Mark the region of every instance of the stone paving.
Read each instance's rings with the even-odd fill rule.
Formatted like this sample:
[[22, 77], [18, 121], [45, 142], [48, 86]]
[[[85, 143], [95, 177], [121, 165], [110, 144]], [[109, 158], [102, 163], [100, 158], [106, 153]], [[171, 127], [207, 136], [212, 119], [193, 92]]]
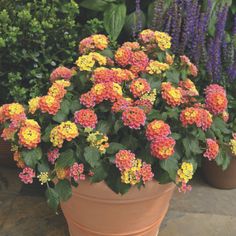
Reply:
[[[236, 190], [220, 190], [212, 188], [205, 184], [199, 175], [192, 183], [193, 189], [191, 193], [183, 194], [176, 192], [171, 203], [169, 211], [162, 225], [159, 236], [236, 236], [236, 203], [235, 199], [236, 195]], [[40, 193], [37, 186], [30, 187], [21, 184], [18, 179], [16, 169], [0, 168], [0, 176], [5, 177], [8, 183], [7, 188], [4, 183], [0, 183], [0, 236], [69, 236], [65, 220], [62, 214], [56, 215], [47, 207], [44, 197]]]

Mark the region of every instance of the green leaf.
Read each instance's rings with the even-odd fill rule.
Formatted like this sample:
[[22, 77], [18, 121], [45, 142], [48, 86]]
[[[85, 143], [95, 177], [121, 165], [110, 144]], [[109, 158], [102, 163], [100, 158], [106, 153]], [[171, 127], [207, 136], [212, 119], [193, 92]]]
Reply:
[[59, 168], [64, 168], [69, 167], [73, 165], [75, 161], [74, 157], [74, 153], [72, 149], [69, 149], [64, 152], [62, 152], [56, 162], [56, 169]]
[[113, 53], [111, 49], [108, 48], [104, 50], [99, 53], [107, 57], [112, 58], [114, 57]]
[[170, 82], [175, 83], [173, 84], [178, 84], [179, 82], [180, 73], [177, 71], [167, 71], [166, 73], [167, 81]]
[[57, 193], [61, 201], [66, 201], [71, 197], [72, 193], [71, 185], [70, 184], [69, 180], [65, 179], [64, 180], [60, 180], [55, 186], [55, 190]]
[[66, 115], [68, 115], [70, 111], [70, 104], [71, 104], [69, 100], [65, 99], [61, 102], [60, 107], [61, 105], [60, 110]]
[[117, 133], [123, 126], [124, 128], [123, 121], [119, 119], [120, 120], [116, 120], [114, 127], [114, 132]]
[[35, 166], [42, 157], [42, 152], [41, 148], [37, 147], [37, 148], [30, 150], [23, 150], [21, 153], [24, 161], [26, 165], [32, 168], [35, 168]]
[[230, 134], [231, 132], [232, 131], [227, 128], [227, 123], [224, 122], [221, 118], [217, 117], [216, 117], [213, 122], [213, 124], [212, 128], [214, 131], [219, 130], [223, 133], [226, 134]]
[[167, 171], [171, 179], [174, 181], [176, 180], [176, 176], [178, 168], [178, 160], [172, 157], [169, 158], [165, 160], [161, 160], [160, 163], [160, 165], [163, 170]]
[[110, 121], [100, 120], [97, 125], [96, 130], [97, 130], [103, 133], [104, 134], [105, 134], [109, 133], [111, 126], [112, 125], [108, 122]]
[[160, 117], [160, 111], [152, 109], [151, 111], [147, 116], [148, 121], [151, 121], [155, 119], [159, 119]]
[[84, 154], [85, 160], [89, 163], [91, 167], [94, 167], [99, 166], [100, 162], [99, 163], [100, 159], [100, 154], [97, 148], [93, 147], [86, 147], [84, 150]]
[[109, 146], [106, 151], [107, 154], [114, 154], [118, 152], [120, 150], [125, 149], [125, 146], [119, 143], [113, 142], [112, 141], [109, 145]]
[[48, 205], [56, 212], [60, 201], [59, 202], [59, 197], [57, 192], [52, 188], [48, 187], [46, 191], [46, 196]]
[[80, 6], [91, 10], [98, 11], [104, 11], [109, 4], [107, 1], [103, 0], [85, 0], [78, 5]]
[[174, 138], [175, 140], [179, 140], [181, 137], [181, 135], [177, 133], [173, 133], [171, 134], [172, 138]]
[[109, 35], [110, 35], [111, 39], [115, 41], [118, 37], [123, 27], [125, 22], [126, 12], [126, 5], [123, 3], [119, 4], [112, 4], [108, 6], [110, 7], [106, 9], [104, 13], [104, 19], [103, 17], [104, 25], [105, 29]]
[[137, 26], [140, 20], [141, 20], [142, 30], [145, 27], [146, 23], [146, 18], [144, 13], [142, 12], [144, 11], [140, 11], [140, 15], [135, 11], [131, 13], [127, 16], [126, 16], [124, 28], [127, 33], [131, 34], [135, 28], [136, 26], [137, 30], [136, 28], [137, 33], [138, 31], [139, 30]]
[[59, 110], [56, 114], [57, 115], [53, 116], [53, 120], [59, 123], [60, 123], [66, 120], [67, 118], [67, 113], [66, 115], [63, 111]]
[[38, 165], [37, 167], [39, 172], [48, 172], [50, 169], [50, 167], [46, 159], [42, 159]]
[[55, 127], [55, 125], [51, 125], [51, 123], [45, 130], [45, 131], [41, 139], [45, 142], [49, 142], [50, 140], [50, 134], [51, 130]]
[[131, 135], [125, 135], [123, 139], [122, 137], [121, 144], [123, 144], [127, 149], [131, 149], [129, 150], [135, 151], [136, 147], [137, 149], [138, 143], [138, 139], [134, 137]]
[[70, 109], [72, 113], [73, 113], [81, 109], [82, 107], [78, 99], [76, 99], [72, 101], [70, 105]]
[[92, 170], [94, 174], [90, 179], [92, 183], [96, 183], [101, 181], [105, 179], [108, 175], [109, 166], [105, 163], [101, 163], [100, 165], [96, 167]]

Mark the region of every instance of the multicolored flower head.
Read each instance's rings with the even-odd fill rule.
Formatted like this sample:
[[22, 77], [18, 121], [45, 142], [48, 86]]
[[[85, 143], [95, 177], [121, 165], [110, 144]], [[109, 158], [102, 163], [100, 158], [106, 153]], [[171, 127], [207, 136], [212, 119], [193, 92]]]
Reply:
[[122, 118], [124, 125], [130, 127], [132, 129], [138, 129], [142, 128], [140, 127], [145, 125], [146, 117], [145, 112], [141, 109], [137, 107], [128, 107], [127, 109], [123, 111], [122, 116]]
[[170, 126], [163, 121], [161, 120], [155, 120], [153, 121], [147, 125], [146, 132], [146, 136], [149, 141], [151, 141], [157, 138], [158, 137], [169, 136], [167, 135], [171, 134]]
[[150, 92], [151, 88], [149, 83], [148, 83], [146, 79], [139, 78], [137, 79], [132, 81], [130, 85], [130, 90], [134, 97], [137, 98], [135, 97], [140, 97], [145, 94]]
[[53, 82], [57, 80], [62, 80], [60, 79], [66, 80], [70, 80], [73, 75], [73, 70], [67, 68], [63, 66], [60, 66], [54, 70], [53, 71], [50, 76], [50, 81]]
[[162, 89], [161, 95], [162, 93], [162, 97], [166, 102], [167, 104], [173, 107], [179, 106], [183, 101], [183, 97], [182, 90], [180, 87], [175, 88], [175, 87], [170, 84], [172, 83], [167, 82], [163, 82], [161, 85], [161, 91]]
[[22, 127], [21, 127], [18, 134], [19, 138], [19, 143], [23, 146], [29, 149], [36, 148], [40, 142], [41, 140], [41, 134], [39, 129], [31, 126], [24, 126]]
[[109, 147], [108, 138], [106, 135], [98, 131], [94, 132], [89, 133], [88, 137], [87, 138], [87, 142], [89, 142], [90, 146], [95, 147], [98, 149], [101, 154], [105, 154], [107, 148]]
[[206, 95], [205, 104], [206, 102], [206, 107], [212, 114], [217, 115], [223, 112], [227, 109], [228, 101], [227, 99], [225, 90], [221, 86], [217, 85], [209, 86], [211, 87], [207, 87], [205, 91]]
[[60, 100], [52, 96], [48, 95], [41, 97], [39, 101], [39, 109], [44, 113], [48, 113], [52, 115], [54, 115], [59, 111], [60, 107]]
[[82, 109], [79, 111], [75, 112], [74, 117], [76, 125], [77, 124], [79, 124], [85, 128], [87, 127], [94, 128], [95, 128], [96, 125], [98, 120], [97, 121], [97, 116], [95, 112], [93, 110], [87, 109]]
[[216, 141], [216, 140], [208, 138], [206, 141], [207, 148], [203, 155], [205, 157], [209, 159], [207, 160], [212, 160], [216, 159], [217, 156], [219, 152], [219, 146], [217, 142]]
[[116, 152], [115, 159], [115, 163], [117, 168], [121, 171], [127, 170], [131, 168], [132, 168], [133, 165], [135, 160], [135, 154], [133, 153], [129, 150], [120, 150], [117, 154]]
[[151, 142], [150, 147], [152, 156], [153, 156], [157, 158], [163, 160], [161, 159], [166, 159], [170, 157], [174, 154], [175, 140], [172, 138], [170, 137], [160, 136], [158, 137], [157, 137]]
[[40, 173], [37, 177], [39, 181], [41, 184], [41, 185], [45, 184], [50, 181], [51, 181], [50, 176], [49, 178], [49, 173], [47, 172], [40, 172]]
[[107, 48], [108, 46], [108, 38], [104, 35], [100, 34], [96, 34], [81, 40], [81, 41], [79, 45], [79, 51], [81, 54], [85, 54], [92, 51], [99, 50], [103, 50]]

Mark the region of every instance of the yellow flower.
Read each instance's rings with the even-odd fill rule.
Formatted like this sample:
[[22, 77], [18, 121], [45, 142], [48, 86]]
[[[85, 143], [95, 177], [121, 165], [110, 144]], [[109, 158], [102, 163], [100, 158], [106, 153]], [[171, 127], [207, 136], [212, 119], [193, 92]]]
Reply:
[[80, 71], [91, 71], [94, 65], [95, 65], [95, 61], [94, 61], [92, 56], [90, 55], [82, 55], [84, 56], [80, 56], [76, 62], [76, 65], [79, 67]]
[[148, 65], [146, 69], [149, 74], [160, 74], [165, 71], [169, 69], [171, 67], [168, 64], [157, 61], [155, 61], [151, 60]]
[[166, 33], [157, 31], [153, 34], [155, 34], [155, 38], [158, 45], [161, 50], [164, 51], [167, 49], [169, 49], [171, 46], [171, 37]]
[[62, 80], [57, 80], [53, 83], [56, 84], [61, 85], [66, 88], [67, 86], [68, 88], [71, 84], [70, 81]]
[[113, 83], [113, 91], [117, 93], [118, 95], [122, 95], [123, 94], [122, 89], [122, 87], [117, 83]]
[[75, 123], [74, 123], [70, 121], [65, 121], [67, 122], [62, 122], [58, 127], [58, 131], [61, 136], [68, 141], [70, 141], [75, 138], [79, 135], [78, 129]]
[[235, 139], [231, 139], [229, 143], [232, 154], [236, 156], [236, 140]]
[[178, 177], [176, 178], [181, 182], [189, 183], [188, 182], [191, 178], [192, 180], [193, 172], [193, 166], [192, 164], [187, 162], [183, 162], [180, 169], [177, 172]]
[[28, 103], [29, 107], [29, 113], [34, 114], [39, 107], [39, 102], [40, 98], [39, 97], [35, 97], [35, 98], [30, 99]]
[[102, 133], [98, 131], [92, 133], [91, 134], [90, 132], [87, 138], [87, 142], [91, 143], [90, 144], [90, 146], [96, 147], [99, 151], [99, 152], [103, 154], [105, 153], [107, 148], [109, 147], [108, 138], [107, 136]]
[[133, 165], [130, 169], [123, 171], [121, 177], [121, 181], [126, 184], [129, 184], [134, 185], [140, 182], [140, 178], [141, 179], [139, 175], [137, 174], [140, 172], [142, 165], [142, 161], [140, 159], [136, 159], [138, 160], [135, 160]]
[[156, 97], [157, 93], [156, 89], [154, 89], [149, 93], [144, 94], [141, 98], [141, 100], [147, 100], [151, 102], [153, 105], [156, 100]]
[[56, 168], [56, 174], [58, 179], [62, 180], [65, 179], [67, 172], [66, 170], [62, 168], [58, 168], [57, 170]]
[[50, 133], [50, 141], [53, 145], [55, 147], [61, 148], [64, 141], [62, 136], [60, 134], [58, 130], [58, 127], [60, 126], [57, 126], [53, 128]]
[[95, 52], [90, 52], [88, 56], [91, 56], [93, 59], [94, 60], [98, 62], [98, 64], [102, 66], [102, 65], [106, 65], [107, 61], [106, 57], [100, 54]]

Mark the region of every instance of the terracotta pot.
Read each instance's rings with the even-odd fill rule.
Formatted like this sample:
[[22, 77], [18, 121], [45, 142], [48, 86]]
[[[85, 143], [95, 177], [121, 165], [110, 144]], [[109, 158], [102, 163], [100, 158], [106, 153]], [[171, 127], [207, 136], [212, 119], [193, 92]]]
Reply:
[[61, 206], [68, 223], [70, 234], [72, 236], [157, 236], [160, 225], [168, 209], [170, 200], [172, 196], [174, 188], [174, 184], [169, 184], [161, 185], [154, 181], [147, 183], [145, 188], [138, 190], [137, 188], [133, 188], [126, 194], [122, 196], [116, 194], [106, 186], [107, 185], [103, 182], [95, 184], [91, 184], [87, 181], [85, 181], [80, 184], [78, 188], [73, 188], [73, 192], [72, 197], [69, 201], [61, 203]]
[[10, 143], [9, 143], [5, 141], [0, 137], [0, 165], [2, 165], [10, 167], [14, 167], [16, 166], [14, 161], [12, 157], [11, 147]]
[[202, 164], [202, 169], [205, 180], [212, 186], [221, 189], [232, 189], [236, 188], [236, 158], [234, 157], [232, 157], [231, 162], [228, 168], [224, 171], [223, 171], [221, 167], [217, 166], [216, 162], [214, 161], [210, 161], [206, 159], [205, 158]]

